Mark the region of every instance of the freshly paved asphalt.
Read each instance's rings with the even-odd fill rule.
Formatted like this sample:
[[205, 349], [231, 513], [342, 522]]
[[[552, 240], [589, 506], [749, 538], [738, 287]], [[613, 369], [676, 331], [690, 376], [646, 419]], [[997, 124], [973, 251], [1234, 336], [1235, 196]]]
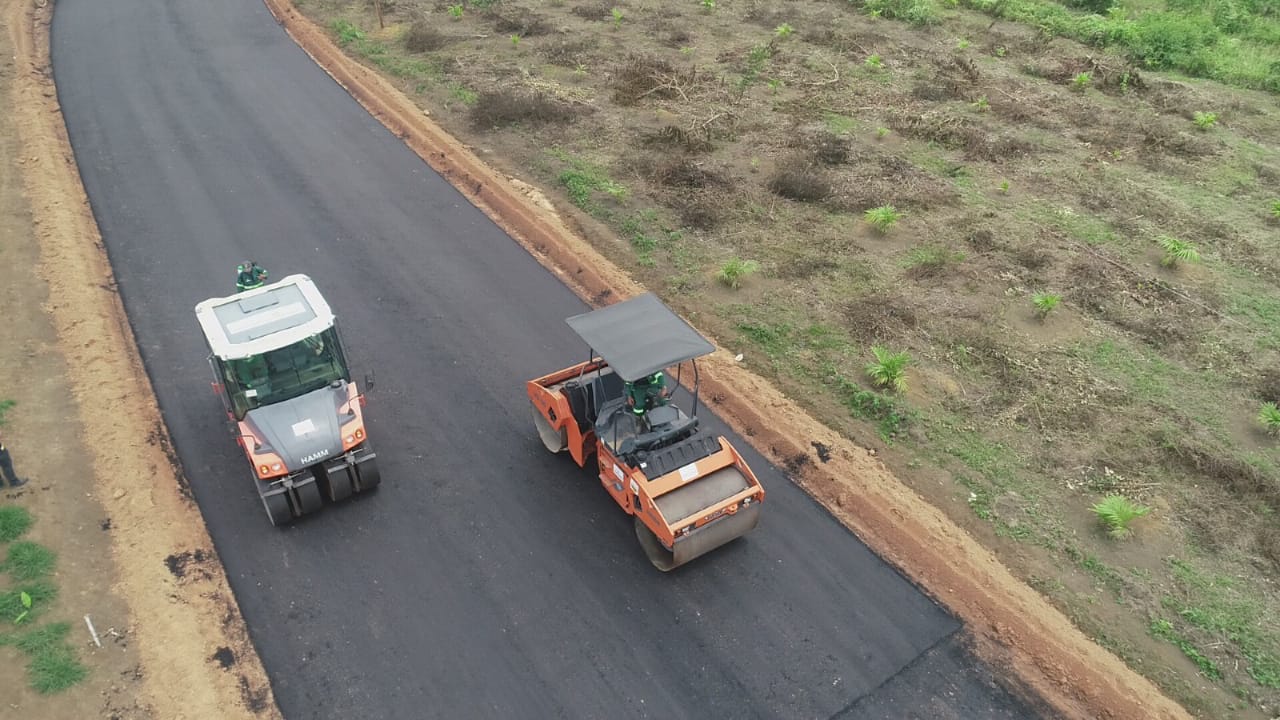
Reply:
[[[770, 493], [757, 532], [668, 576], [655, 572], [638, 549], [630, 523], [587, 472], [543, 450], [530, 423], [523, 380], [579, 360], [584, 350], [562, 320], [585, 306], [356, 104], [296, 47], [257, 0], [59, 0], [53, 27], [54, 74], [79, 165], [167, 424], [287, 718], [937, 717], [1029, 717], [1036, 714], [994, 686], [991, 673], [964, 651], [956, 623], [740, 441]], [[283, 530], [270, 527], [209, 387], [205, 348], [191, 308], [206, 297], [231, 293], [236, 263], [256, 259], [278, 276], [301, 271], [315, 278], [339, 315], [356, 375], [377, 371], [368, 422], [385, 478], [380, 491]]]

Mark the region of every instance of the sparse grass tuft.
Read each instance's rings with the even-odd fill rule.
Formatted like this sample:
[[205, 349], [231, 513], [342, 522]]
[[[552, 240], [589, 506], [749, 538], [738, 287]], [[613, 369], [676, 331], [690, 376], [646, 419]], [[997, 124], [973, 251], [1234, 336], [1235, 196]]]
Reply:
[[1046, 318], [1052, 311], [1058, 307], [1062, 299], [1061, 295], [1044, 292], [1038, 292], [1032, 295], [1032, 303], [1035, 309], [1036, 315], [1042, 320]]
[[758, 271], [759, 267], [758, 263], [752, 260], [743, 260], [739, 258], [733, 258], [722, 265], [717, 274], [717, 280], [731, 289], [738, 289], [745, 277]]
[[1280, 220], [1280, 200], [1273, 200], [1270, 204], [1270, 214], [1273, 219]]
[[10, 542], [23, 535], [30, 527], [33, 521], [32, 517], [25, 508], [18, 506], [1, 506], [0, 511], [0, 542]]
[[964, 254], [940, 245], [930, 245], [912, 249], [908, 254], [906, 261], [907, 273], [912, 277], [920, 279], [938, 276], [949, 266], [964, 259]]
[[1115, 539], [1123, 539], [1131, 534], [1130, 524], [1136, 519], [1146, 515], [1150, 512], [1150, 508], [1138, 505], [1120, 495], [1112, 495], [1095, 504], [1091, 509], [1108, 529], [1108, 534]]
[[891, 205], [885, 205], [869, 209], [864, 212], [864, 219], [877, 230], [881, 232], [886, 232], [900, 220], [904, 215]]
[[874, 346], [870, 349], [876, 360], [866, 366], [866, 372], [875, 385], [890, 388], [899, 393], [905, 392], [907, 388], [905, 376], [905, 371], [910, 362], [910, 354], [904, 351], [895, 353], [881, 346]]
[[1165, 267], [1174, 268], [1181, 262], [1198, 262], [1201, 258], [1195, 246], [1186, 241], [1168, 236], [1160, 236], [1157, 241], [1165, 253], [1161, 261]]
[[1258, 417], [1259, 421], [1269, 434], [1280, 435], [1280, 409], [1275, 402], [1266, 402], [1261, 406]]
[[1215, 680], [1220, 680], [1222, 676], [1219, 668], [1211, 660], [1207, 658], [1185, 638], [1176, 632], [1172, 623], [1165, 619], [1159, 618], [1152, 621], [1150, 625], [1150, 631], [1153, 636], [1167, 640], [1179, 648], [1185, 656], [1197, 665], [1205, 676]]

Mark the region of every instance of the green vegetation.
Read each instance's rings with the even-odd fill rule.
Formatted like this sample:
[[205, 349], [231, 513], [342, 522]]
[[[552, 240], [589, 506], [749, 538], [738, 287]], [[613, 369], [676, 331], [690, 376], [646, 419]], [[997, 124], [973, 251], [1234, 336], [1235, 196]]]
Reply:
[[1176, 646], [1193, 662], [1198, 666], [1203, 674], [1213, 680], [1220, 680], [1222, 676], [1221, 672], [1217, 666], [1194, 647], [1190, 642], [1175, 631], [1172, 623], [1166, 619], [1157, 618], [1151, 622], [1150, 629], [1151, 634], [1155, 637], [1167, 640]]
[[1153, 70], [1176, 70], [1192, 76], [1210, 78], [1235, 86], [1280, 92], [1280, 73], [1275, 73], [1276, 62], [1280, 61], [1280, 16], [1273, 3], [1263, 0], [1169, 0], [1165, 3], [1144, 2], [1134, 7], [1111, 7], [1095, 12], [1077, 12], [1051, 0], [959, 0], [960, 4], [1008, 20], [1025, 23], [1048, 34], [1070, 38], [1096, 47], [1117, 47], [1139, 66]]
[[452, 19], [457, 20], [462, 18], [464, 13], [464, 8], [462, 4], [452, 4], [446, 10]]
[[1032, 295], [1032, 303], [1035, 309], [1036, 315], [1043, 320], [1055, 309], [1060, 305], [1062, 299], [1060, 295], [1046, 292], [1038, 292]]
[[883, 68], [883, 62], [881, 57], [876, 54], [872, 54], [865, 59], [864, 64], [867, 68], [874, 70], [879, 70]]
[[329, 25], [339, 45], [362, 57], [395, 77], [411, 80], [425, 80], [439, 78], [440, 72], [436, 67], [426, 60], [419, 58], [411, 58], [393, 50], [384, 43], [370, 39], [362, 29], [348, 20], [338, 18]]
[[788, 23], [783, 23], [774, 29], [774, 34], [776, 38], [786, 38], [790, 36], [794, 33], [794, 29]]
[[886, 205], [869, 209], [864, 212], [864, 219], [876, 229], [881, 232], [886, 232], [898, 222], [904, 215], [891, 205]]
[[881, 346], [872, 346], [871, 351], [875, 360], [867, 365], [865, 369], [867, 374], [875, 385], [889, 388], [900, 393], [905, 392], [907, 388], [905, 376], [905, 371], [910, 362], [910, 354], [904, 351], [893, 352]]
[[25, 534], [32, 524], [32, 518], [27, 510], [19, 506], [6, 505], [0, 507], [0, 542], [10, 542]]
[[1161, 236], [1156, 240], [1165, 253], [1161, 261], [1164, 266], [1174, 268], [1181, 262], [1191, 263], [1200, 261], [1200, 255], [1195, 246], [1188, 242], [1180, 239], [1168, 236]]
[[1234, 645], [1248, 662], [1247, 672], [1261, 686], [1280, 689], [1280, 637], [1276, 636], [1274, 626], [1263, 622], [1268, 619], [1258, 601], [1241, 591], [1236, 580], [1223, 576], [1212, 576], [1201, 572], [1188, 562], [1171, 558], [1169, 562], [1182, 592], [1162, 598], [1162, 605], [1186, 624], [1222, 638]]
[[938, 275], [949, 266], [964, 259], [964, 254], [940, 245], [930, 245], [912, 249], [908, 254], [905, 265], [908, 272], [918, 277], [928, 277]]
[[1210, 112], [1195, 112], [1193, 120], [1195, 126], [1201, 130], [1207, 130], [1213, 127], [1217, 124], [1217, 114]]
[[624, 199], [627, 194], [626, 188], [609, 178], [603, 170], [583, 160], [572, 158], [569, 160], [572, 167], [562, 172], [558, 178], [559, 182], [565, 189], [571, 202], [578, 207], [594, 215], [599, 214], [600, 209], [596, 201], [596, 193], [602, 193], [616, 200]]
[[1280, 200], [1273, 200], [1270, 205], [1270, 209], [1271, 217], [1274, 219], [1280, 220]]
[[1136, 519], [1146, 515], [1150, 512], [1150, 508], [1138, 505], [1120, 495], [1112, 495], [1093, 505], [1091, 509], [1107, 528], [1110, 536], [1116, 539], [1123, 539], [1131, 534], [1130, 524]]
[[5, 562], [0, 563], [0, 571], [6, 571], [17, 580], [24, 581], [34, 580], [45, 576], [51, 573], [55, 564], [56, 556], [53, 552], [36, 543], [24, 541], [12, 543], [8, 549], [8, 556]]
[[1275, 402], [1266, 402], [1261, 407], [1259, 414], [1258, 419], [1266, 431], [1274, 435], [1280, 435], [1280, 409]]
[[745, 277], [758, 271], [759, 265], [755, 261], [733, 258], [722, 265], [717, 274], [717, 280], [723, 284], [735, 290], [739, 288], [742, 281]]
[[916, 26], [936, 24], [940, 21], [940, 17], [937, 0], [849, 0], [855, 3], [860, 2], [863, 8], [872, 16], [901, 20]]
[[0, 618], [6, 619], [15, 629], [11, 631], [0, 631], [0, 648], [11, 645], [28, 657], [28, 670], [31, 686], [40, 693], [54, 693], [68, 688], [87, 676], [88, 670], [78, 660], [74, 650], [66, 640], [70, 625], [63, 623], [42, 624], [25, 631], [18, 630], [33, 625], [39, 616], [56, 597], [58, 589], [46, 579], [53, 573], [56, 558], [53, 552], [34, 542], [16, 540], [30, 527], [31, 519], [24, 509], [13, 506], [0, 506], [0, 540], [9, 544], [6, 560], [0, 566], [15, 582], [11, 588], [0, 593]]
[[1081, 90], [1085, 89], [1089, 84], [1091, 80], [1091, 73], [1087, 72], [1080, 72], [1073, 79], [1073, 85], [1076, 89]]

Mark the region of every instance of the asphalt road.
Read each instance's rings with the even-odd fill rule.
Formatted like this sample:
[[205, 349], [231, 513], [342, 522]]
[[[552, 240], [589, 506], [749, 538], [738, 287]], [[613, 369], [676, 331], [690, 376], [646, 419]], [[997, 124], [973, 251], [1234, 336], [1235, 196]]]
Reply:
[[[653, 570], [636, 545], [630, 523], [587, 472], [543, 450], [530, 423], [523, 381], [581, 359], [585, 350], [562, 321], [584, 305], [357, 105], [296, 47], [257, 0], [59, 0], [53, 27], [54, 72], [76, 156], [162, 411], [285, 715], [290, 718], [938, 717], [1031, 717], [1033, 712], [994, 686], [991, 674], [964, 651], [960, 626], [738, 439], [769, 492], [757, 532], [668, 576]], [[380, 491], [283, 530], [270, 527], [210, 389], [206, 353], [192, 309], [200, 299], [232, 292], [235, 264], [254, 258], [278, 276], [301, 271], [314, 277], [338, 313], [356, 375], [377, 370], [368, 423], [385, 479]]]

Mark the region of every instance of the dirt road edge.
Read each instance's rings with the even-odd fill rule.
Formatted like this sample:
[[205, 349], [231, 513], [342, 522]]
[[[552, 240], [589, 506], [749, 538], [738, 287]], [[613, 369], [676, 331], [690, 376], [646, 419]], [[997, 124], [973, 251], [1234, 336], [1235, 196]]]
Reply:
[[[965, 622], [985, 658], [1008, 670], [1065, 716], [1096, 718], [1187, 718], [1187, 712], [1112, 654], [1092, 642], [1042, 596], [1012, 575], [989, 550], [897, 479], [874, 457], [813, 419], [763, 379], [741, 368], [721, 350], [708, 361], [702, 379], [720, 414], [760, 451], [779, 464], [798, 456], [810, 457], [813, 442], [827, 445], [835, 462], [807, 462], [794, 480], [880, 554]], [[289, 0], [263, 0], [294, 40], [363, 106], [586, 301], [599, 306], [605, 298], [625, 298], [643, 291], [624, 271], [611, 264], [558, 217], [539, 208], [522, 184], [495, 172], [433, 122], [385, 79], [343, 53], [320, 28], [296, 10]]]
[[[113, 521], [112, 553], [119, 570], [118, 591], [128, 604], [133, 621], [132, 637], [143, 667], [143, 701], [157, 717], [175, 720], [217, 718], [280, 718], [272, 691], [198, 509], [190, 499], [118, 294], [104, 247], [75, 163], [53, 84], [48, 44], [54, 3], [3, 0], [3, 15], [15, 49], [15, 82], [11, 106], [23, 151], [23, 180], [41, 246], [40, 276], [50, 286], [48, 307], [68, 366], [71, 384], [96, 471], [92, 488]], [[146, 437], [130, 430], [147, 427]]]

